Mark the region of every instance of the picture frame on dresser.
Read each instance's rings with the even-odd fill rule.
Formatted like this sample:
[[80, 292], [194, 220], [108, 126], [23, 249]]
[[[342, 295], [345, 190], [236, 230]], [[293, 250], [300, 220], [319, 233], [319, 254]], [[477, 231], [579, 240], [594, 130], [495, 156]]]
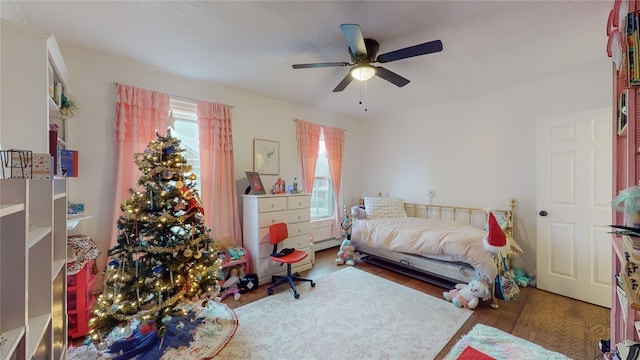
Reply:
[[260, 176], [258, 172], [245, 172], [251, 188], [251, 194], [256, 195], [262, 195], [266, 194], [266, 192], [261, 180]]
[[253, 161], [254, 159], [253, 171], [266, 175], [279, 175], [279, 142], [277, 141], [261, 139], [254, 139], [253, 148]]

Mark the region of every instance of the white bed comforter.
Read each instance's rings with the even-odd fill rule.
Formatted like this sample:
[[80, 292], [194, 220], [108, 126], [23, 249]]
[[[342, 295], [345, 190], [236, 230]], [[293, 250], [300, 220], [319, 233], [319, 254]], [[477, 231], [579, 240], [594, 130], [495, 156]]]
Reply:
[[365, 243], [371, 247], [387, 249], [393, 251], [419, 255], [431, 258], [449, 261], [460, 261], [469, 264], [488, 279], [494, 279], [497, 274], [496, 266], [490, 253], [484, 248], [483, 241], [486, 231], [468, 224], [430, 219], [408, 217], [404, 218], [365, 219], [354, 222], [352, 229], [352, 239], [358, 243]]

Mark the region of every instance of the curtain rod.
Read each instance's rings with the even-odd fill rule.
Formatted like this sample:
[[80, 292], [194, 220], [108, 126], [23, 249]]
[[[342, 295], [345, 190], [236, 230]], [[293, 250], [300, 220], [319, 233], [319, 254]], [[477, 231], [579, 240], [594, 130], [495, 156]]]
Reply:
[[[189, 98], [189, 97], [172, 94], [166, 94], [169, 96], [175, 98], [179, 100], [195, 102], [197, 103], [199, 100], [193, 98]], [[117, 82], [113, 82], [117, 85], [123, 85], [128, 86], [141, 88], [141, 87]], [[232, 109], [235, 107], [233, 105], [221, 104], [228, 106]], [[158, 91], [156, 90], [155, 90], [143, 88], [143, 89], [153, 91]]]

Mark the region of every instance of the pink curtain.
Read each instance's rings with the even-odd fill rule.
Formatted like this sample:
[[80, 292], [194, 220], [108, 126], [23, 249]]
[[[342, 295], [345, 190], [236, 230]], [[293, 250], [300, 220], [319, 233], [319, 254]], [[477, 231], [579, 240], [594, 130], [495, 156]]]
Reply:
[[165, 120], [169, 113], [169, 95], [149, 90], [118, 84], [116, 98], [115, 144], [116, 176], [115, 200], [112, 221], [112, 228], [109, 241], [109, 248], [113, 247], [117, 242], [117, 229], [115, 225], [121, 213], [120, 206], [122, 202], [129, 197], [128, 189], [136, 187], [138, 178], [142, 175], [134, 162], [134, 153], [143, 152], [146, 147], [155, 137], [155, 130], [165, 129]]
[[230, 106], [213, 103], [198, 101], [197, 107], [200, 155], [201, 176], [200, 180], [202, 201], [205, 211], [205, 225], [211, 229], [211, 234], [214, 240], [220, 240], [226, 242], [230, 245], [240, 245], [242, 240], [236, 196], [236, 186], [235, 179], [232, 134], [231, 110]]
[[304, 192], [311, 193], [313, 186], [316, 166], [318, 155], [321, 126], [316, 124], [311, 123], [300, 120], [296, 120], [296, 132], [298, 152], [301, 168], [301, 177], [302, 189]]
[[330, 173], [335, 197], [334, 208], [334, 218], [333, 235], [338, 238], [342, 236], [342, 230], [340, 224], [342, 217], [342, 212], [339, 206], [339, 195], [341, 184], [341, 175], [343, 156], [345, 130], [326, 126], [324, 126], [324, 137]]

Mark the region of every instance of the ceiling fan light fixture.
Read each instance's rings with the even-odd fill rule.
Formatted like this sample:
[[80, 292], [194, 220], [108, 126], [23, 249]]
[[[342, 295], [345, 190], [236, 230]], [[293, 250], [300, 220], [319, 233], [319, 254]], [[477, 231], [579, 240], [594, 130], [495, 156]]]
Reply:
[[351, 69], [350, 73], [353, 78], [360, 81], [365, 81], [371, 79], [376, 73], [376, 69], [373, 67], [369, 65], [360, 65]]

